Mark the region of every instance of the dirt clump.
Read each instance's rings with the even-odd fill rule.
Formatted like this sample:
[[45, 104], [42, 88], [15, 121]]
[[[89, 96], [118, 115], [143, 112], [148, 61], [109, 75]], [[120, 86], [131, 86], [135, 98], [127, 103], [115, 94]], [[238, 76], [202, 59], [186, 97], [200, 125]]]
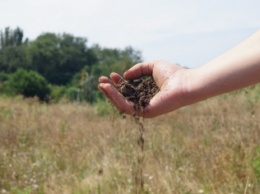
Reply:
[[143, 78], [140, 79], [123, 81], [116, 85], [117, 90], [128, 100], [134, 103], [134, 108], [137, 110], [139, 110], [146, 107], [149, 103], [151, 98], [159, 91], [159, 87], [156, 84], [154, 80], [151, 76]]

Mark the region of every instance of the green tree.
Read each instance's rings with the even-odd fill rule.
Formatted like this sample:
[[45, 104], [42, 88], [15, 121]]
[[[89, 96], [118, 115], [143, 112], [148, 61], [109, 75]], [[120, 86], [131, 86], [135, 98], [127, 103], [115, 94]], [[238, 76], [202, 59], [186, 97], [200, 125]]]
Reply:
[[111, 48], [102, 48], [97, 44], [91, 47], [93, 53], [94, 53], [97, 58], [97, 64], [95, 65], [100, 65], [109, 67], [110, 70], [113, 69], [121, 72], [124, 71], [124, 68], [128, 68], [134, 64], [139, 62], [142, 60], [141, 53], [140, 51], [136, 50], [129, 46], [122, 50], [121, 49]]
[[92, 68], [88, 70], [93, 77], [93, 80], [95, 80], [95, 86], [97, 83], [98, 77], [102, 75], [104, 75], [108, 76], [112, 72], [116, 72], [121, 74], [126, 70], [130, 68], [133, 65], [141, 61], [142, 60], [141, 53], [140, 51], [135, 50], [131, 47], [126, 47], [126, 48], [122, 50], [118, 49], [102, 48], [97, 45], [92, 46], [93, 52], [97, 57], [97, 62], [96, 64], [92, 66]]
[[[3, 49], [9, 46], [19, 46], [23, 44], [23, 30], [18, 27], [15, 29], [13, 30], [9, 28], [11, 27], [6, 27], [4, 31], [0, 31], [0, 49]], [[26, 41], [28, 41], [27, 39]]]
[[[8, 85], [9, 89], [15, 94], [19, 93], [28, 96], [35, 95], [35, 92], [32, 92], [32, 83], [27, 89], [26, 87], [32, 80], [24, 75], [31, 74], [35, 79], [39, 79], [39, 75], [45, 78], [45, 82], [51, 83], [53, 91], [51, 95], [58, 99], [62, 98], [62, 95], [67, 95], [70, 99], [83, 100], [90, 102], [94, 102], [101, 96], [97, 88], [97, 81], [99, 76], [104, 75], [108, 75], [113, 71], [120, 73], [129, 68], [134, 64], [141, 61], [141, 53], [131, 47], [126, 47], [125, 49], [109, 48], [102, 48], [97, 44], [91, 47], [87, 47], [87, 38], [78, 37], [65, 33], [61, 34], [49, 33], [42, 34], [32, 41], [24, 40], [23, 31], [19, 28], [13, 29], [7, 28], [0, 32], [0, 82], [1, 86]], [[46, 98], [41, 95], [36, 94], [41, 98]], [[16, 71], [22, 67], [23, 71]], [[28, 70], [34, 70], [33, 74]], [[15, 84], [15, 77], [18, 84]], [[23, 88], [22, 92], [19, 88]], [[10, 77], [7, 82], [7, 77]], [[20, 78], [23, 82], [19, 81]], [[14, 72], [16, 74], [10, 74]], [[36, 71], [38, 74], [36, 77]]]
[[24, 42], [23, 37], [23, 31], [19, 28], [17, 28], [13, 30], [8, 27], [4, 31], [0, 31], [0, 68], [2, 72], [8, 73], [16, 71], [19, 68], [27, 68], [30, 63], [30, 58], [27, 51], [27, 46], [28, 40], [27, 38]]
[[61, 56], [59, 49], [59, 42], [58, 38], [55, 34], [51, 33], [47, 33], [43, 35], [41, 35], [35, 40], [30, 43], [29, 47], [29, 51], [31, 56], [32, 62], [32, 67], [30, 68], [41, 74], [48, 79], [49, 75], [55, 71], [56, 66], [58, 66], [59, 60]]
[[32, 97], [37, 96], [40, 100], [44, 101], [48, 100], [48, 97], [50, 93], [50, 88], [45, 78], [36, 72], [31, 70], [27, 71], [23, 69], [20, 69], [15, 72], [9, 75], [8, 79], [5, 86], [5, 89], [9, 95], [22, 95], [26, 97]]
[[86, 45], [87, 41], [85, 38], [77, 37], [67, 34], [58, 35], [51, 33], [46, 33], [39, 36], [36, 40], [32, 42], [30, 46], [30, 50], [32, 58], [32, 68], [36, 71], [43, 75], [50, 83], [59, 85], [63, 85], [68, 84], [71, 80], [74, 74], [78, 72], [85, 66], [90, 66], [96, 61], [95, 57], [91, 51], [89, 51]]
[[14, 72], [18, 69], [21, 68], [28, 69], [30, 65], [31, 61], [28, 51], [25, 45], [22, 45], [18, 46], [8, 46], [3, 49], [0, 53], [0, 67], [1, 71], [8, 73], [10, 73]]

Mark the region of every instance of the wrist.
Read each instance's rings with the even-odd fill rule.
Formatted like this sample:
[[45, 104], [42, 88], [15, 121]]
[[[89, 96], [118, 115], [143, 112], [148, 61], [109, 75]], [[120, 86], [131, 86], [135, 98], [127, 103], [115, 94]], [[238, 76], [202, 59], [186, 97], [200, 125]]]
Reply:
[[202, 68], [198, 68], [196, 69], [186, 69], [185, 72], [186, 70], [185, 76], [183, 76], [184, 82], [183, 80], [184, 85], [183, 96], [182, 95], [181, 105], [184, 106], [192, 104], [203, 100], [209, 98], [206, 87], [207, 85], [207, 81], [203, 76], [203, 70], [200, 69]]

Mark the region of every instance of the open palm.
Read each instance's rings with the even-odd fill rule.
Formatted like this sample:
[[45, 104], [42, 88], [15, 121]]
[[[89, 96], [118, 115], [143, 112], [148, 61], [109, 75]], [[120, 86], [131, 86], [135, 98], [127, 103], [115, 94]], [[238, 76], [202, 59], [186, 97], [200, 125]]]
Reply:
[[153, 62], [149, 62], [141, 63], [137, 64], [124, 73], [124, 79], [119, 74], [115, 73], [111, 73], [110, 78], [112, 79], [102, 76], [99, 80], [100, 84], [99, 85], [100, 90], [104, 93], [113, 105], [121, 112], [128, 114], [133, 114], [133, 103], [128, 101], [118, 92], [114, 86], [123, 79], [131, 80], [140, 78], [141, 77], [149, 75], [153, 76], [156, 83], [160, 90], [151, 100], [148, 106], [143, 110], [137, 114], [144, 117], [152, 117], [169, 112], [182, 106], [182, 102], [183, 93], [185, 92], [183, 79], [185, 74], [188, 69], [185, 69], [177, 65], [173, 64], [163, 61], [157, 61]]

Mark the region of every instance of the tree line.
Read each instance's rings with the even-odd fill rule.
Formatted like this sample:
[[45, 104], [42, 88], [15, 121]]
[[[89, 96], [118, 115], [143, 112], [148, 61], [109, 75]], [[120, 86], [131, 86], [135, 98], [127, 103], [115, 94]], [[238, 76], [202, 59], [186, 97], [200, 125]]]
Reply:
[[22, 95], [26, 97], [31, 97], [36, 96], [41, 100], [48, 101], [50, 100], [57, 101], [64, 98], [71, 100], [85, 100], [91, 103], [95, 102], [97, 99], [102, 98], [97, 89], [97, 80], [100, 75], [108, 75], [112, 71], [121, 72], [142, 59], [140, 51], [135, 50], [130, 46], [123, 49], [109, 48], [103, 48], [97, 44], [90, 46], [87, 45], [87, 38], [81, 37], [77, 37], [69, 33], [57, 34], [48, 32], [40, 35], [34, 40], [30, 40], [24, 37], [23, 29], [19, 28], [13, 29], [7, 27], [0, 31], [0, 93], [8, 95]]

